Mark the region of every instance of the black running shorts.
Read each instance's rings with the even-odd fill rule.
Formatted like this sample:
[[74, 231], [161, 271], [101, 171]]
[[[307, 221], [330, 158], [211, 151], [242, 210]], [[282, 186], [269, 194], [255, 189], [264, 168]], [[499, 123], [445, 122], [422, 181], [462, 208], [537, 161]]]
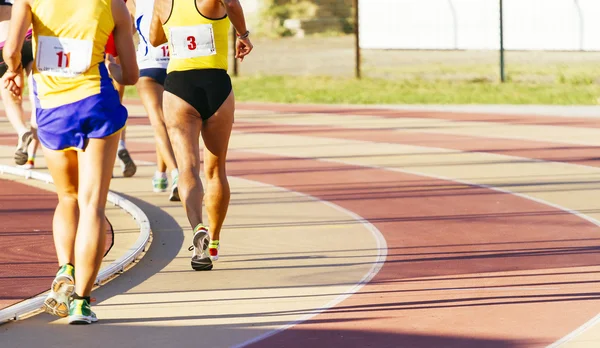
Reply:
[[197, 110], [203, 120], [207, 120], [216, 113], [229, 96], [232, 90], [231, 80], [226, 70], [220, 69], [201, 69], [199, 70], [177, 71], [171, 72], [167, 75], [164, 86], [165, 90], [177, 96], [185, 101]]

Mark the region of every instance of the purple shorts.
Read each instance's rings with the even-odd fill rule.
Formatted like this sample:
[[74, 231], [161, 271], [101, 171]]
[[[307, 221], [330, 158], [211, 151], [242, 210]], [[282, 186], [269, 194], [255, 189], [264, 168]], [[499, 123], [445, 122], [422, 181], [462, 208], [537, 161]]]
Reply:
[[104, 138], [117, 132], [124, 127], [128, 116], [127, 110], [120, 102], [118, 92], [112, 87], [104, 89], [100, 94], [94, 95], [73, 103], [49, 109], [36, 108], [36, 113], [38, 128], [38, 137], [42, 145], [50, 150], [66, 150], [71, 148], [84, 150], [89, 138]]

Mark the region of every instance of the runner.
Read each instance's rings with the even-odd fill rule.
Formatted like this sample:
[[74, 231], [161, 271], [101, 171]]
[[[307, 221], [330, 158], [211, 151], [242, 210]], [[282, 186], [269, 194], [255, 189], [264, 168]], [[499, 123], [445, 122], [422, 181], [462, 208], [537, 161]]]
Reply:
[[[121, 133], [117, 155], [121, 163], [122, 172], [124, 177], [131, 177], [136, 174], [137, 168], [126, 147], [126, 128], [124, 128]], [[115, 57], [117, 64], [120, 64], [118, 52], [114, 42], [114, 38], [112, 32], [108, 40], [105, 51], [107, 56], [111, 56]], [[126, 87], [114, 81], [115, 89], [118, 91], [121, 104], [123, 99], [125, 88]], [[126, 2], [128, 1], [124, 0]]]
[[[235, 102], [230, 78], [228, 74], [228, 35], [231, 21], [238, 34], [236, 57], [242, 60], [252, 50], [242, 8], [238, 0], [156, 0], [151, 28], [150, 41], [152, 45], [158, 46], [169, 41], [170, 60], [165, 84], [164, 105], [166, 123], [180, 172], [179, 181], [179, 192], [189, 221], [193, 228], [193, 254], [191, 262], [193, 270], [210, 270], [218, 256], [220, 232], [229, 206], [230, 190], [226, 172], [226, 156], [234, 118]], [[211, 235], [202, 220], [203, 188], [199, 176], [200, 161], [199, 150], [199, 138], [201, 134], [204, 144], [204, 171], [207, 183], [205, 200]]]
[[[1, 89], [0, 94], [4, 104], [7, 117], [18, 135], [18, 142], [14, 157], [15, 163], [29, 169], [33, 167], [34, 163], [35, 155], [38, 145], [34, 118], [35, 110], [32, 102], [31, 128], [27, 128], [23, 120], [24, 113], [22, 105], [22, 99], [13, 97], [7, 90]], [[0, 0], [0, 53], [4, 45], [4, 41], [8, 35], [8, 31], [12, 8], [13, 1], [5, 0]], [[33, 61], [31, 45], [31, 32], [28, 30], [23, 47], [22, 58], [22, 63], [28, 76], [30, 75]], [[3, 60], [0, 59], [0, 77], [6, 72], [7, 68]], [[32, 94], [30, 98], [33, 102]]]
[[177, 187], [178, 175], [177, 166], [164, 120], [162, 107], [163, 101], [164, 84], [169, 57], [168, 45], [162, 45], [154, 48], [149, 42], [149, 36], [154, 0], [130, 0], [128, 4], [131, 12], [135, 13], [134, 21], [139, 38], [139, 42], [137, 54], [138, 64], [140, 68], [140, 78], [136, 86], [139, 95], [153, 127], [156, 141], [157, 171], [152, 181], [154, 192], [165, 192], [168, 187], [167, 169], [170, 170], [172, 185], [169, 200], [174, 201], [180, 201]]
[[[22, 38], [33, 23], [33, 43], [35, 60], [34, 73], [38, 134], [59, 199], [53, 222], [54, 240], [60, 267], [44, 305], [46, 311], [59, 316], [69, 316], [69, 324], [86, 324], [98, 321], [90, 306], [90, 294], [103, 257], [106, 230], [105, 205], [118, 145], [119, 132], [125, 125], [128, 111], [122, 106], [108, 72], [121, 84], [130, 85], [137, 83], [138, 71], [131, 32], [132, 25], [128, 10], [123, 2], [106, 0], [19, 0], [13, 7], [13, 17], [3, 54], [8, 69], [2, 80], [3, 87], [19, 97], [22, 93], [23, 84], [21, 59]], [[114, 58], [109, 57], [109, 63], [105, 65], [104, 50], [109, 34], [114, 30], [117, 49], [122, 53], [122, 66], [115, 64]]]

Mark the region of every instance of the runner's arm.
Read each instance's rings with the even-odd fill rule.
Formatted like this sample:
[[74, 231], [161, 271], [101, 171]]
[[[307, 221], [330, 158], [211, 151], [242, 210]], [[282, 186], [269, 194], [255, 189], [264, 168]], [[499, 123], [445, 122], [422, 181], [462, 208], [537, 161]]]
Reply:
[[130, 0], [126, 2], [127, 7], [130, 13], [132, 24], [132, 33], [135, 34], [136, 32], [135, 19], [136, 5], [136, 1], [134, 0]]
[[28, 0], [15, 1], [17, 2], [12, 6], [12, 18], [10, 22], [9, 31], [2, 54], [5, 62], [9, 71], [18, 72], [23, 68], [21, 64], [21, 52], [26, 34], [28, 29], [31, 25], [32, 21], [30, 1]]
[[156, 0], [154, 5], [153, 12], [150, 29], [150, 42], [152, 46], [157, 47], [167, 42], [168, 41], [162, 25], [162, 22], [160, 16], [161, 8], [163, 5], [162, 1]]
[[238, 35], [244, 35], [247, 31], [246, 23], [243, 10], [239, 0], [220, 0], [223, 4], [230, 20]]
[[121, 85], [134, 85], [137, 81], [139, 77], [139, 69], [137, 63], [133, 39], [131, 32], [132, 25], [131, 20], [131, 16], [124, 2], [118, 1], [112, 1], [112, 9], [115, 25], [113, 32], [116, 48], [120, 58], [120, 64], [116, 64], [112, 58], [108, 64], [111, 76]]
[[247, 29], [243, 10], [239, 0], [218, 0], [221, 1], [225, 8], [228, 16], [238, 35], [238, 38], [236, 44], [236, 50], [235, 57], [243, 61], [244, 57], [250, 53], [253, 49], [253, 45], [248, 37], [249, 33]]

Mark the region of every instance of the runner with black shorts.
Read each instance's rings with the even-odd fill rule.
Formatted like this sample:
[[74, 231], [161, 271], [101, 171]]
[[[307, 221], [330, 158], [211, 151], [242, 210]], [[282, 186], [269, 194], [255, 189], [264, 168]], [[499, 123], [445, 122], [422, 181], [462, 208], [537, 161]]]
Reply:
[[[253, 49], [239, 0], [156, 0], [151, 28], [150, 43], [155, 46], [169, 42], [170, 59], [165, 84], [164, 105], [165, 119], [179, 169], [179, 193], [189, 221], [193, 229], [193, 253], [191, 263], [193, 270], [210, 270], [218, 258], [220, 232], [228, 209], [230, 198], [230, 189], [226, 173], [226, 156], [234, 119], [235, 104], [231, 81], [227, 72], [230, 20], [238, 34], [236, 57], [242, 60]], [[199, 143], [200, 135], [204, 143], [204, 172], [207, 184], [205, 197], [199, 175], [200, 162]], [[202, 211], [203, 199], [206, 206], [210, 229], [203, 224]]]

